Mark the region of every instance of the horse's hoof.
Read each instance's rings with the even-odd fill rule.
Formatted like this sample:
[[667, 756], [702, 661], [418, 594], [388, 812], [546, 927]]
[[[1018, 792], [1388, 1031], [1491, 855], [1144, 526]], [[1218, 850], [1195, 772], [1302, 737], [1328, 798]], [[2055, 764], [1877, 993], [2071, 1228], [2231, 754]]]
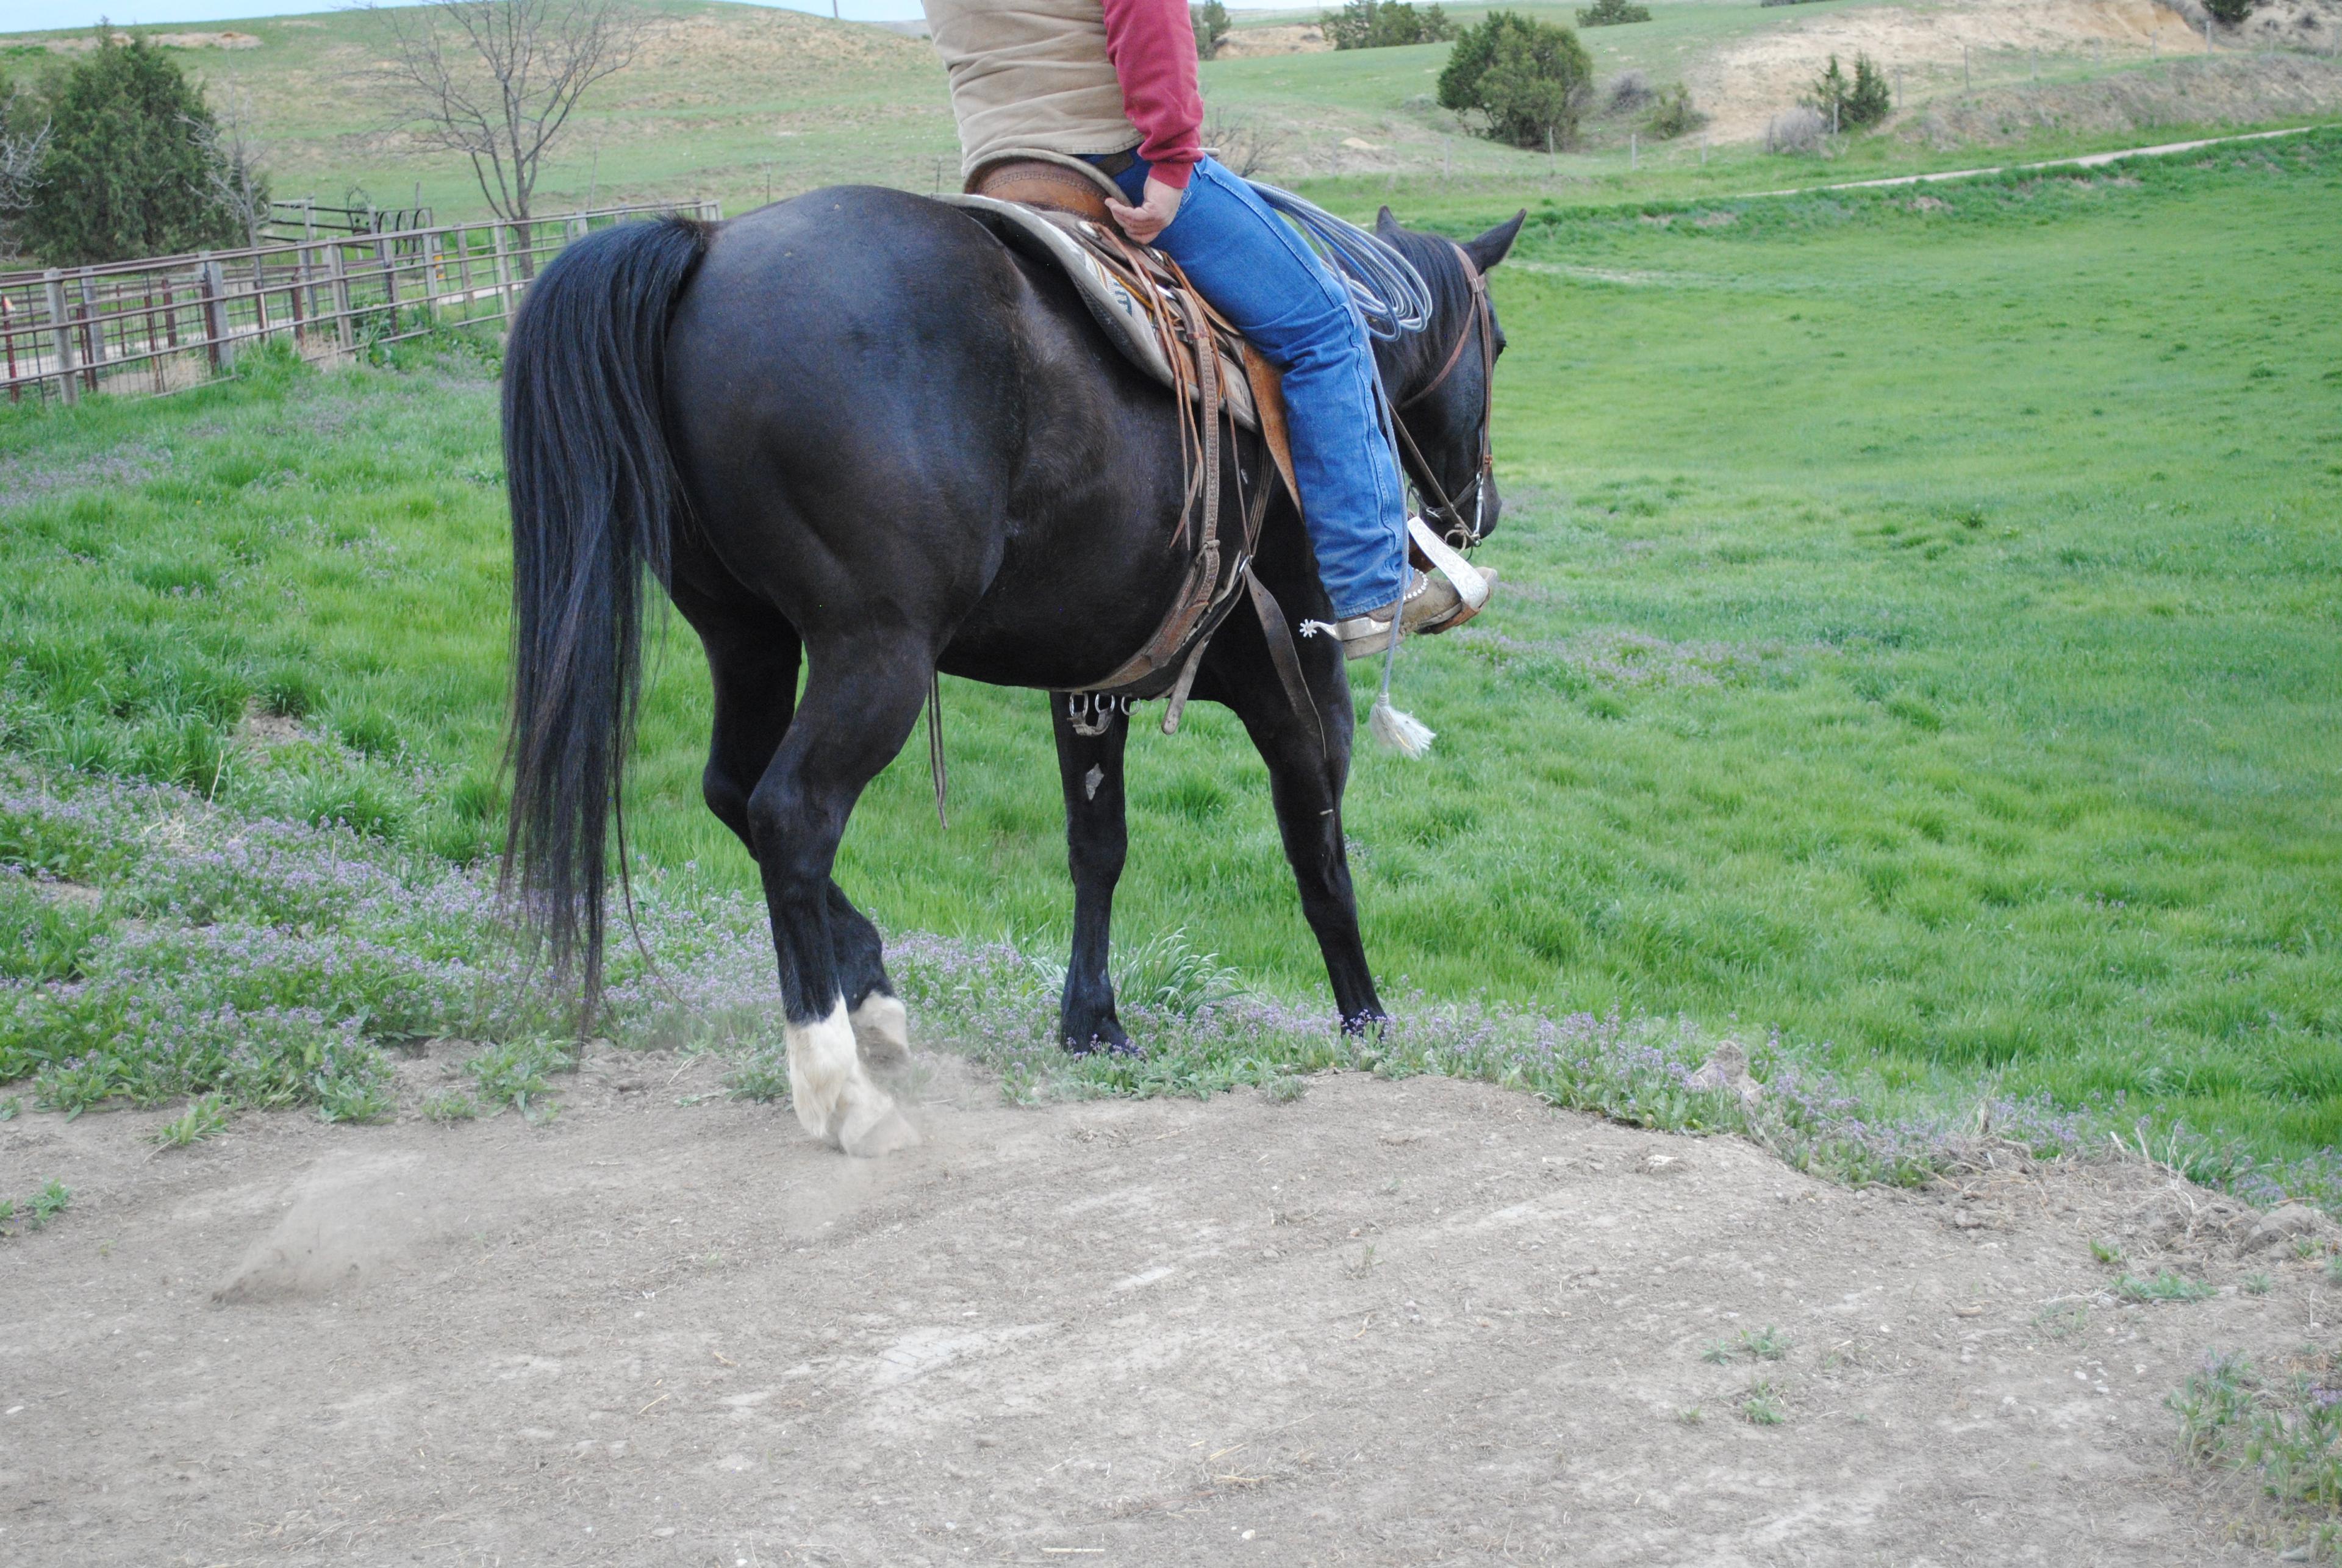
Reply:
[[874, 1115], [863, 1115], [860, 1106], [847, 1115], [839, 1130], [838, 1145], [846, 1154], [857, 1157], [876, 1158], [916, 1146], [921, 1141], [918, 1132], [890, 1102]]
[[861, 1061], [871, 1068], [894, 1069], [910, 1063], [906, 1010], [898, 997], [873, 991], [849, 1016]]

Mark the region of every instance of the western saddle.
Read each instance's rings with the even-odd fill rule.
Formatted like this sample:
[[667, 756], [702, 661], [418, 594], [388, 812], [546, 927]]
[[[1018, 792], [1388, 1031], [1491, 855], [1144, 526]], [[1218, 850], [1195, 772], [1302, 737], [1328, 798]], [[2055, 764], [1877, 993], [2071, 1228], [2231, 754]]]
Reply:
[[[1076, 729], [1096, 734], [1133, 702], [1167, 695], [1163, 732], [1174, 734], [1206, 644], [1243, 592], [1258, 614], [1286, 694], [1300, 713], [1316, 718], [1288, 625], [1278, 604], [1250, 570], [1271, 493], [1270, 464], [1298, 508], [1278, 373], [1196, 293], [1170, 256], [1129, 240], [1111, 218], [1105, 199], [1117, 188], [1091, 165], [1056, 154], [1020, 152], [992, 160], [970, 174], [965, 194], [949, 198], [1016, 252], [1061, 269], [1107, 336], [1133, 364], [1169, 387], [1180, 410], [1186, 498], [1174, 539], [1189, 549], [1186, 577], [1170, 611], [1145, 646], [1111, 673], [1067, 695]], [[1223, 434], [1234, 440], [1237, 429], [1252, 430], [1266, 453], [1247, 495], [1239, 464], [1235, 526], [1223, 527]]]

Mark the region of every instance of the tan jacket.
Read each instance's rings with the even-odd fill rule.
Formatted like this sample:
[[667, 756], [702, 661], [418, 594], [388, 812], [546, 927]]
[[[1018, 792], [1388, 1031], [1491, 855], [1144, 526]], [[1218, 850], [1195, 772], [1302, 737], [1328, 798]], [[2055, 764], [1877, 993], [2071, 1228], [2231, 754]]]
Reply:
[[1117, 153], [1138, 146], [1143, 137], [1126, 114], [1123, 95], [1108, 55], [1102, 0], [922, 0], [934, 43], [945, 62], [964, 155], [964, 173], [1005, 151], [1022, 147], [1076, 155]]

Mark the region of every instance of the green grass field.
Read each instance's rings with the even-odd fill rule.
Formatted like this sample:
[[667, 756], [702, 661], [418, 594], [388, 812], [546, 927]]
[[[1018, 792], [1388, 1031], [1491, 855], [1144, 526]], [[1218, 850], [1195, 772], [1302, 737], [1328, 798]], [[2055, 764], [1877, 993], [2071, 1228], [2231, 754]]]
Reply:
[[[1402, 660], [1400, 702], [1443, 733], [1429, 764], [1362, 754], [1348, 813], [1370, 953], [1392, 997], [1485, 995], [1541, 1008], [1684, 1014], [1709, 1029], [1762, 1033], [1884, 1094], [1949, 1103], [1982, 1086], [2189, 1126], [2281, 1159], [2331, 1146], [2342, 1124], [2342, 341], [2331, 260], [2342, 240], [2342, 135], [2328, 134], [2065, 177], [1771, 200], [1591, 209], [1542, 204], [1496, 291], [1512, 345], [1500, 374], [1497, 453], [1508, 512], [1486, 554], [1510, 585], [1489, 615]], [[0, 414], [0, 744], [37, 763], [177, 781], [247, 808], [345, 820], [441, 854], [477, 855], [494, 834], [505, 573], [491, 358], [443, 341], [377, 367], [322, 375], [275, 362], [184, 398]], [[906, 754], [867, 794], [839, 875], [887, 928], [1061, 944], [1070, 901], [1041, 698], [948, 683], [953, 826], [936, 826], [921, 758]], [[1176, 739], [1146, 733], [1133, 749], [1133, 855], [1118, 913], [1128, 943], [1182, 929], [1266, 994], [1311, 998], [1323, 984], [1278, 853], [1259, 767], [1224, 714], [1204, 709]], [[705, 680], [687, 635], [660, 648], [633, 811], [641, 850], [679, 886], [749, 887], [747, 859], [696, 803]], [[234, 737], [248, 704], [305, 716], [308, 741], [265, 751]]]

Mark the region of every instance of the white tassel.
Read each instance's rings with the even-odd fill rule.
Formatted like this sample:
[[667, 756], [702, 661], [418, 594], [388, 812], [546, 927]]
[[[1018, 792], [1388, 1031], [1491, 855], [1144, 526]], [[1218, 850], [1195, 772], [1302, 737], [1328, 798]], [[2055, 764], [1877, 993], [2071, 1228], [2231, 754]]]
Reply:
[[1419, 760], [1426, 755], [1436, 734], [1411, 715], [1394, 707], [1386, 690], [1379, 694], [1370, 712], [1368, 727], [1371, 734], [1386, 746], [1412, 760]]

